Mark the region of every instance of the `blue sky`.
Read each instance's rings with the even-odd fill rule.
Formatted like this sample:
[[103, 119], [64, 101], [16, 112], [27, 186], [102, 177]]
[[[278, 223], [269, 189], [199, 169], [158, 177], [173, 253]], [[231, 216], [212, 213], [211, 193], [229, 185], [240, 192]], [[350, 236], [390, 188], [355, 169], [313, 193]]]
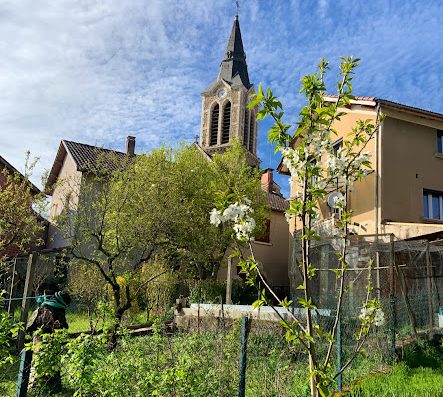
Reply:
[[[0, 3], [0, 144], [0, 154], [21, 170], [26, 149], [41, 158], [34, 181], [43, 170], [51, 167], [61, 138], [123, 150], [126, 135], [137, 136], [137, 151], [149, 150], [162, 144], [173, 145], [182, 140], [191, 141], [199, 131], [201, 105], [200, 92], [216, 77], [235, 13], [235, 2], [230, 0], [137, 0], [115, 1], [89, 0], [8, 0]], [[355, 95], [374, 96], [443, 113], [443, 51], [443, 1], [373, 1], [243, 0], [240, 5], [240, 22], [251, 82], [270, 87], [280, 96], [292, 121], [303, 102], [298, 92], [300, 77], [313, 71], [322, 55], [336, 67], [340, 55], [352, 55], [362, 58], [354, 83]], [[265, 141], [269, 123], [265, 121], [259, 127], [259, 154], [263, 167], [276, 167], [279, 159], [271, 155], [272, 147]], [[286, 193], [288, 188], [285, 180], [279, 179]]]

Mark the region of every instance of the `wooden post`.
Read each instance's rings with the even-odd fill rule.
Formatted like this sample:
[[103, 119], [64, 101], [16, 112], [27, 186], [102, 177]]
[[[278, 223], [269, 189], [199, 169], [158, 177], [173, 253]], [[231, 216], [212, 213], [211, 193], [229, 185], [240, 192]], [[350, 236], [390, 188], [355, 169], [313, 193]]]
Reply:
[[8, 307], [8, 314], [11, 315], [11, 308], [12, 310], [12, 317], [14, 317], [14, 315], [15, 305], [11, 303], [13, 302], [12, 300], [14, 293], [15, 276], [16, 272], [16, 267], [17, 259], [15, 258], [12, 272], [12, 276], [11, 281], [9, 298]]
[[342, 378], [343, 380], [342, 373], [342, 342], [341, 321], [341, 316], [339, 315], [336, 332], [337, 344], [337, 370], [339, 374], [337, 378], [337, 388], [339, 392], [342, 392]]
[[[38, 254], [29, 254], [26, 276], [21, 308], [20, 321], [25, 327], [27, 322], [28, 316], [29, 305], [30, 303], [28, 297], [29, 291], [33, 284], [34, 273], [34, 269], [36, 265], [38, 258]], [[19, 351], [23, 349], [25, 338], [25, 330], [20, 330], [18, 334], [17, 346]]]
[[232, 304], [232, 274], [231, 276], [232, 270], [231, 271], [232, 264], [232, 259], [228, 257], [227, 277], [226, 292], [226, 304]]
[[427, 242], [426, 247], [426, 260], [427, 280], [427, 284], [428, 306], [428, 315], [429, 327], [433, 329], [433, 314], [432, 293], [432, 280], [431, 263], [430, 250], [430, 246], [429, 242]]
[[[380, 303], [381, 301], [381, 288], [380, 269], [380, 254], [378, 250], [378, 248], [375, 254], [376, 254], [376, 280], [377, 298]], [[378, 245], [378, 239], [376, 240], [377, 242], [377, 247]]]
[[395, 265], [396, 273], [399, 279], [400, 283], [400, 287], [404, 302], [407, 309], [409, 320], [411, 324], [414, 336], [418, 335], [417, 334], [416, 327], [416, 320], [410, 303], [408, 293], [408, 289], [403, 272], [402, 272], [397, 263], [395, 263]]

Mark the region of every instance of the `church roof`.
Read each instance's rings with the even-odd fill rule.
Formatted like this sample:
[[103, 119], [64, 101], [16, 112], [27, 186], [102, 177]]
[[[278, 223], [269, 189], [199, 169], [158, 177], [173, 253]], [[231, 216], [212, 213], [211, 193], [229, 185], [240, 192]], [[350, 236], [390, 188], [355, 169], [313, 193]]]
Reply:
[[239, 86], [243, 85], [245, 88], [249, 89], [252, 85], [249, 80], [248, 70], [246, 60], [246, 55], [243, 46], [238, 16], [236, 16], [232, 27], [230, 36], [227, 45], [224, 58], [221, 63], [219, 73], [217, 79], [206, 88], [204, 92], [210, 91], [219, 81], [224, 81], [233, 86]]

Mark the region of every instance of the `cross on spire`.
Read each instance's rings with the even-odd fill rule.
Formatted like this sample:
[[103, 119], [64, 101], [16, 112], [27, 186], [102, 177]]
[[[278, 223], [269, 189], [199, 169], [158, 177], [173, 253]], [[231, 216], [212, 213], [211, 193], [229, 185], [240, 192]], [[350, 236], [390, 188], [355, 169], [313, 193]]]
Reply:
[[239, 13], [240, 4], [239, 6], [239, 0], [237, 0], [235, 1], [236, 5], [236, 16], [238, 19]]

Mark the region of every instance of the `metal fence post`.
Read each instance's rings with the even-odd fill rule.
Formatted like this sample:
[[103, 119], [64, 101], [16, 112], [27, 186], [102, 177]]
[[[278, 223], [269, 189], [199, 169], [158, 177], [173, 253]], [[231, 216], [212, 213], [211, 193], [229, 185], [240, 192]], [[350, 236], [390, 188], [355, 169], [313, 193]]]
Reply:
[[393, 360], [396, 360], [396, 312], [395, 314], [396, 306], [396, 297], [393, 295], [391, 295], [390, 300], [390, 317], [391, 339], [391, 355]]
[[245, 397], [246, 387], [245, 389], [246, 383], [246, 377], [247, 355], [247, 348], [248, 326], [248, 317], [244, 316], [242, 318], [241, 342], [240, 357], [240, 369], [239, 386], [239, 390], [238, 397]]
[[200, 333], [200, 307], [202, 292], [202, 287], [199, 287], [198, 294], [198, 304], [197, 321], [197, 332]]
[[23, 350], [21, 354], [19, 371], [18, 374], [17, 384], [16, 397], [27, 397], [27, 393], [30, 374], [31, 365], [32, 359], [32, 350]]
[[394, 236], [392, 233], [390, 236], [391, 251], [390, 276], [390, 285], [391, 289], [390, 294], [390, 317], [391, 339], [391, 355], [393, 360], [396, 360], [396, 322], [397, 324], [396, 317], [396, 295], [395, 290], [396, 292], [395, 265], [395, 249]]
[[339, 374], [337, 378], [337, 387], [339, 392], [342, 392], [342, 371], [341, 373], [342, 365], [342, 342], [341, 321], [341, 316], [339, 316], [337, 324], [336, 336], [337, 338], [337, 371]]

